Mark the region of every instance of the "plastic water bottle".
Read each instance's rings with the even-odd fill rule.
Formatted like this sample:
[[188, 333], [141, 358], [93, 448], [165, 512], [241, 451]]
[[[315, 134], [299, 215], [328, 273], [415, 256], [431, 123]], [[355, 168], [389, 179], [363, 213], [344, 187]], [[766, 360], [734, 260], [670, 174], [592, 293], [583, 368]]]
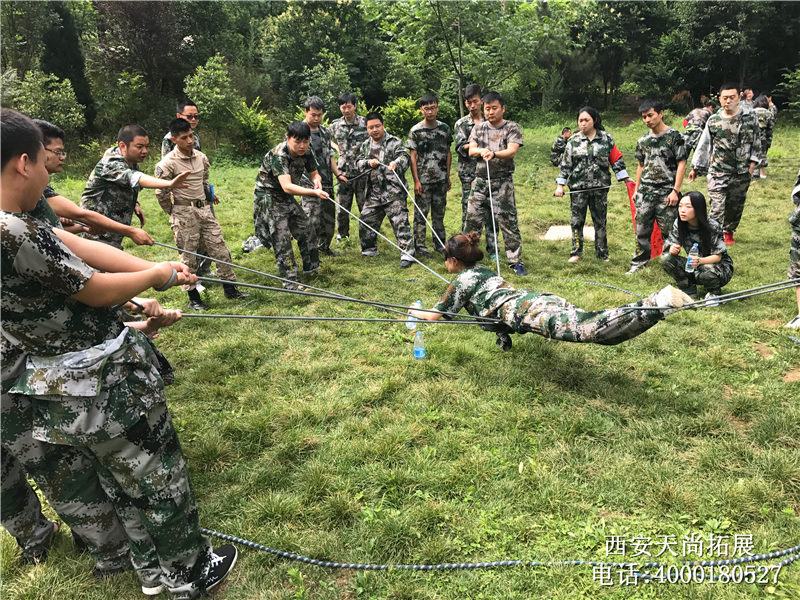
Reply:
[[422, 332], [418, 331], [415, 336], [414, 347], [414, 354], [415, 360], [421, 360], [425, 358], [425, 349], [424, 338]]
[[699, 252], [699, 248], [696, 242], [689, 251], [687, 260], [685, 266], [685, 272], [690, 273], [694, 273], [696, 268], [690, 264], [693, 258], [698, 258], [700, 253]]
[[[409, 314], [406, 320], [406, 327], [410, 330], [415, 330], [417, 325], [416, 324], [419, 320], [418, 318], [410, 314]], [[413, 303], [412, 302], [412, 307], [421, 308], [421, 301], [419, 300]]]

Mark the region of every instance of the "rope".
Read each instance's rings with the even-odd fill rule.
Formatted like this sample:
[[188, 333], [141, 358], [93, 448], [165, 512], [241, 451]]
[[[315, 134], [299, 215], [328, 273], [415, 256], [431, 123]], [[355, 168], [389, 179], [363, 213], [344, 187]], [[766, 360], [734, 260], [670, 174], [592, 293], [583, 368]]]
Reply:
[[[314, 321], [342, 321], [365, 322], [378, 322], [401, 323], [402, 321], [398, 319], [366, 318], [326, 317], [275, 316], [261, 315], [231, 315], [196, 313], [183, 313], [181, 318], [220, 318], [243, 319], [266, 320]], [[441, 320], [433, 321], [419, 320], [420, 323], [450, 324], [486, 325], [486, 321], [464, 320]]]
[[[409, 307], [372, 301], [349, 298], [340, 298], [323, 294], [319, 294], [297, 290], [288, 290], [284, 288], [279, 288], [239, 282], [236, 282], [235, 285], [242, 287], [300, 295], [364, 304], [385, 309], [406, 316]], [[415, 308], [415, 310], [448, 316], [463, 318], [467, 318], [467, 315], [430, 309]], [[211, 283], [231, 284], [231, 282], [223, 280], [202, 277], [198, 277], [198, 281], [203, 281]], [[500, 322], [501, 320], [488, 317], [478, 316], [469, 318], [484, 320], [487, 322]], [[396, 308], [401, 309], [405, 309], [405, 311], [391, 310]]]
[[[498, 277], [500, 274], [500, 267], [499, 256], [498, 241], [493, 204], [493, 198], [491, 184], [490, 171], [488, 159], [484, 159], [486, 164], [487, 174], [487, 183], [489, 192], [490, 208], [492, 219], [492, 223], [494, 235], [495, 255]], [[504, 245], [506, 242], [504, 237], [504, 239]]]
[[564, 195], [576, 194], [581, 193], [608, 189], [618, 187], [626, 186], [626, 184], [612, 184], [612, 185], [587, 189], [573, 190], [564, 193]]
[[[234, 542], [284, 558], [312, 565], [330, 568], [369, 571], [405, 570], [424, 571], [466, 569], [479, 569], [514, 566], [533, 567], [594, 566], [627, 567], [634, 565], [643, 568], [651, 568], [670, 564], [657, 562], [639, 563], [620, 563], [576, 560], [564, 561], [529, 561], [511, 560], [471, 563], [417, 564], [372, 564], [346, 563], [318, 560], [305, 556], [274, 549], [242, 538], [221, 533], [200, 527], [202, 533], [228, 541]], [[713, 561], [682, 561], [683, 565], [719, 566], [752, 562], [758, 562], [789, 555], [782, 563], [781, 567], [800, 559], [800, 545], [792, 548], [758, 555]]]
[[368, 228], [401, 252], [401, 256], [407, 256], [440, 279], [446, 283], [450, 283], [449, 281], [420, 261], [414, 256], [408, 254], [404, 251], [396, 244], [383, 235], [378, 231], [366, 223], [361, 219], [345, 208], [329, 196], [328, 199], [341, 209], [346, 212], [366, 227]]
[[609, 288], [631, 295], [639, 297], [645, 297], [645, 295], [626, 290], [609, 284], [587, 281], [557, 278], [539, 277], [529, 278], [534, 280], [557, 281], [590, 285]]
[[[391, 170], [400, 185], [406, 193], [411, 200], [413, 204], [426, 223], [430, 229], [433, 235], [439, 242], [443, 249], [445, 245], [444, 243], [433, 228], [431, 224], [420, 207], [416, 204], [415, 200], [410, 193], [395, 170]], [[383, 166], [388, 169], [388, 166], [383, 163], [378, 163]]]

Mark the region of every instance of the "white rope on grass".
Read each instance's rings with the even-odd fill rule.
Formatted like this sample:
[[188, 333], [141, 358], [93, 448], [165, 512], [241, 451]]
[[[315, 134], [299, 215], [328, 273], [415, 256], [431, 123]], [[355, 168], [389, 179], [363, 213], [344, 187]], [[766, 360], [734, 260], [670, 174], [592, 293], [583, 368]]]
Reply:
[[493, 198], [491, 185], [490, 170], [488, 159], [484, 159], [485, 161], [487, 172], [487, 182], [489, 194], [490, 208], [494, 237], [495, 255], [497, 270], [497, 275], [500, 276], [500, 265], [499, 256], [498, 239], [493, 206]]

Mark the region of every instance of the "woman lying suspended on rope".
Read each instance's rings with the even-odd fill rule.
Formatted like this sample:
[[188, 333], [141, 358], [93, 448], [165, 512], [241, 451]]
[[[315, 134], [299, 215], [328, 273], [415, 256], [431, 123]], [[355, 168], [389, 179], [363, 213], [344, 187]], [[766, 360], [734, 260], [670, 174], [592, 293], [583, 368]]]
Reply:
[[[552, 294], [525, 289], [517, 290], [489, 269], [477, 264], [485, 256], [479, 246], [479, 238], [476, 232], [452, 236], [445, 245], [445, 264], [450, 272], [458, 275], [432, 310], [456, 313], [463, 307], [473, 316], [500, 318], [501, 323], [481, 327], [497, 333], [497, 345], [507, 352], [512, 346], [510, 333], [532, 333], [563, 341], [614, 345], [637, 336], [653, 326], [674, 310], [691, 301], [689, 297], [678, 289], [668, 286], [636, 303], [617, 308], [597, 311], [585, 311]], [[412, 309], [408, 312], [419, 319], [434, 321], [442, 318], [442, 314], [417, 310]], [[634, 310], [638, 307], [664, 307], [664, 310]]]

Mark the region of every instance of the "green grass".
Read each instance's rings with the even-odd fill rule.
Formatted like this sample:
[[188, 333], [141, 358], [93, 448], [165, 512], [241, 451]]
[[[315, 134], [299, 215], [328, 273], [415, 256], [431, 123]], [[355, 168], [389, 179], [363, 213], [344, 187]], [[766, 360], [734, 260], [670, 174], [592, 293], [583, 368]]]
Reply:
[[[752, 534], [756, 553], [800, 544], [800, 383], [783, 381], [800, 363], [800, 347], [782, 326], [795, 314], [794, 294], [786, 290], [707, 311], [679, 313], [638, 338], [615, 347], [559, 343], [531, 335], [514, 336], [514, 351], [504, 354], [494, 345], [494, 335], [473, 327], [425, 325], [428, 360], [413, 361], [412, 338], [402, 323], [313, 323], [185, 319], [162, 334], [157, 343], [176, 369], [177, 383], [168, 390], [169, 404], [189, 462], [204, 526], [284, 550], [343, 562], [424, 563], [498, 560], [605, 560], [605, 536]], [[475, 571], [362, 573], [324, 570], [241, 547], [240, 562], [217, 597], [232, 599], [319, 598], [323, 599], [642, 598], [670, 599], [800, 597], [800, 567], [785, 567], [777, 585], [663, 585], [602, 587], [592, 581], [591, 567]], [[569, 224], [568, 201], [552, 197], [556, 172], [548, 163], [549, 147], [561, 126], [526, 130], [515, 177], [527, 278], [517, 279], [503, 267], [513, 285], [546, 289], [588, 309], [625, 304], [635, 298], [615, 290], [561, 281], [536, 281], [536, 277], [598, 281], [646, 294], [671, 282], [656, 263], [631, 278], [624, 275], [635, 247], [628, 201], [621, 187], [609, 191], [610, 264], [598, 261], [589, 249], [581, 263], [568, 266], [569, 243], [539, 240], [549, 226]], [[785, 279], [788, 260], [790, 192], [796, 174], [797, 158], [753, 185], [731, 255], [736, 265], [730, 292]], [[19, 567], [13, 540], [2, 533], [3, 598], [139, 599], [135, 576], [129, 573], [100, 583], [91, 579], [91, 559], [74, 555], [71, 540], [62, 532], [45, 565]], [[381, 257], [365, 260], [354, 243], [345, 247], [341, 257], [326, 260], [313, 285], [365, 299], [433, 305], [444, 284], [420, 267], [398, 271], [398, 251], [380, 242]], [[248, 256], [239, 247], [252, 231], [253, 169], [212, 167], [212, 181], [223, 201], [216, 211], [237, 264], [277, 274], [273, 254], [262, 249]], [[259, 291], [247, 303], [227, 301], [217, 286], [206, 294], [213, 313], [383, 317], [377, 308]], [[172, 235], [151, 191], [141, 193], [150, 233], [169, 244]], [[800, 131], [779, 126], [770, 156], [797, 157]], [[609, 127], [622, 150], [632, 150], [645, 127], [636, 121], [629, 127]], [[56, 190], [77, 201], [84, 181], [82, 173], [55, 180]], [[445, 226], [455, 233], [461, 218], [456, 178]], [[164, 248], [129, 247], [130, 252], [156, 261], [177, 258]], [[186, 295], [174, 289], [158, 297], [169, 307], [186, 309]], [[241, 281], [274, 284], [253, 274], [241, 273]], [[427, 263], [445, 275], [440, 258]]]

